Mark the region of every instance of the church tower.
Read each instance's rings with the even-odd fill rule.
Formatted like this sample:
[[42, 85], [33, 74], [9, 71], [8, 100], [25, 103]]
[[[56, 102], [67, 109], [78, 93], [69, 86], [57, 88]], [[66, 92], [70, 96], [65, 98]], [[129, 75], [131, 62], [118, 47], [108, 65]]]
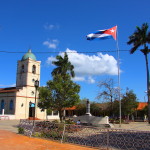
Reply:
[[37, 61], [35, 55], [29, 50], [22, 58], [22, 59], [18, 61], [17, 68], [16, 83], [16, 87], [14, 87], [4, 88], [0, 89], [0, 93], [1, 99], [0, 98], [1, 109], [5, 110], [5, 113], [9, 115], [11, 118], [12, 119], [25, 119], [32, 118], [45, 119], [46, 117], [46, 111], [41, 111], [41, 110], [37, 105], [39, 100], [39, 96], [38, 87], [40, 85], [35, 83], [39, 83], [40, 79], [40, 67], [41, 61]]
[[45, 112], [41, 112], [41, 109], [37, 107], [38, 102], [39, 98], [39, 94], [36, 87], [35, 86], [36, 81], [40, 82], [40, 67], [41, 61], [37, 61], [35, 55], [30, 51], [32, 50], [28, 50], [28, 52], [23, 56], [21, 60], [18, 61], [17, 68], [17, 75], [16, 84], [16, 88], [18, 91], [16, 94], [16, 110], [17, 118], [24, 118], [26, 119], [32, 117], [43, 119], [44, 119], [46, 114]]
[[28, 52], [23, 56], [21, 60], [18, 61], [17, 69], [17, 73], [16, 86], [17, 88], [28, 87], [26, 86], [33, 87], [36, 80], [40, 81], [40, 64], [41, 62], [36, 60], [36, 59], [35, 55], [30, 51], [32, 50], [28, 50]]

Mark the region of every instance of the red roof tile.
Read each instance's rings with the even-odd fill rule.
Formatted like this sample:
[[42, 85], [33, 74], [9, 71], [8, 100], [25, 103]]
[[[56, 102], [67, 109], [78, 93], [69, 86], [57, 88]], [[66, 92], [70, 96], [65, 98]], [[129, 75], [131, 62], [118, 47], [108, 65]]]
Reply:
[[141, 110], [145, 108], [145, 106], [149, 105], [146, 103], [148, 102], [139, 102], [137, 109], [137, 110]]
[[10, 87], [8, 88], [0, 88], [0, 93], [9, 93], [16, 92], [17, 91], [16, 87]]
[[76, 106], [71, 107], [65, 108], [65, 110], [75, 110], [76, 108]]

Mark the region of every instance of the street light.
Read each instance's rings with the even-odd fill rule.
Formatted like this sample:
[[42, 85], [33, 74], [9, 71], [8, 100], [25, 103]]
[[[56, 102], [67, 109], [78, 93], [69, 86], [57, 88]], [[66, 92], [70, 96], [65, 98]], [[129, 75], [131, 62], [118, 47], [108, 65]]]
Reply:
[[35, 123], [36, 111], [36, 100], [37, 90], [39, 86], [39, 81], [37, 79], [34, 84], [35, 88], [35, 107], [34, 120], [34, 125]]

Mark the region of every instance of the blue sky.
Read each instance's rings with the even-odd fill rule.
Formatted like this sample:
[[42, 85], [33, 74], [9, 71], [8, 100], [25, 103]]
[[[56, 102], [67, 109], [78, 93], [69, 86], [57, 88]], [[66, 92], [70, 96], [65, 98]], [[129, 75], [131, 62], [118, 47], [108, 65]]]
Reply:
[[[15, 52], [17, 53], [10, 53], [0, 52], [0, 66], [1, 70], [0, 79], [0, 87], [8, 87], [16, 84], [16, 71], [17, 61], [21, 59], [30, 47], [35, 55], [36, 55], [37, 59], [41, 61], [41, 85], [46, 85], [46, 82], [51, 79], [51, 72], [54, 67], [50, 63], [60, 52], [69, 51], [69, 59], [75, 65], [76, 77], [75, 82], [81, 85], [81, 90], [80, 94], [81, 98], [88, 98], [94, 102], [99, 90], [97, 86], [98, 82], [106, 78], [114, 78], [117, 82], [116, 65], [117, 56], [116, 52], [108, 52], [116, 50], [116, 42], [112, 39], [105, 40], [87, 41], [86, 39], [86, 35], [97, 30], [110, 28], [116, 25], [118, 26], [118, 34], [119, 50], [130, 50], [131, 46], [127, 45], [128, 38], [135, 30], [135, 26], [140, 26], [146, 21], [150, 26], [150, 8], [149, 10], [150, 0], [128, 0], [124, 1], [116, 0], [58, 0], [12, 0], [0, 1], [0, 51]], [[120, 51], [120, 55], [121, 81], [120, 83], [123, 93], [127, 87], [136, 93], [139, 101], [145, 101], [146, 81], [145, 60], [143, 54], [138, 50], [134, 55], [130, 55], [128, 51]], [[103, 51], [109, 51], [107, 52], [102, 52]]]

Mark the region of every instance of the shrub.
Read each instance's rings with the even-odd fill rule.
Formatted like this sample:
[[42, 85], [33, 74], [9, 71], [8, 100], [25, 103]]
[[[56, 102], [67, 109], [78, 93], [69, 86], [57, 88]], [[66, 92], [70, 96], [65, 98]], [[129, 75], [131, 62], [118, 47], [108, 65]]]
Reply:
[[75, 124], [75, 122], [74, 121], [69, 119], [70, 120], [65, 120], [65, 123], [68, 124]]
[[53, 120], [52, 123], [59, 123], [59, 120]]
[[24, 134], [24, 128], [20, 127], [18, 129], [18, 133], [20, 134]]
[[32, 135], [35, 137], [44, 137], [42, 133], [38, 132], [36, 132]]

